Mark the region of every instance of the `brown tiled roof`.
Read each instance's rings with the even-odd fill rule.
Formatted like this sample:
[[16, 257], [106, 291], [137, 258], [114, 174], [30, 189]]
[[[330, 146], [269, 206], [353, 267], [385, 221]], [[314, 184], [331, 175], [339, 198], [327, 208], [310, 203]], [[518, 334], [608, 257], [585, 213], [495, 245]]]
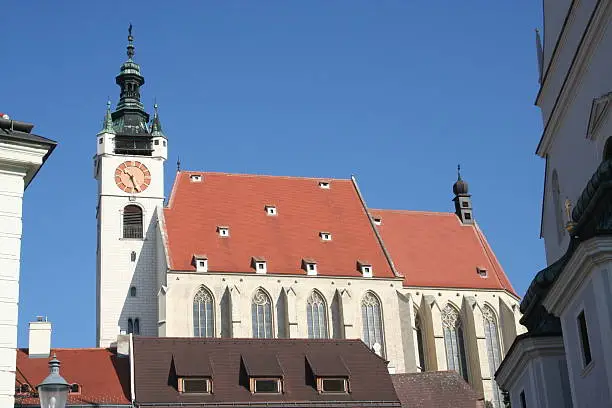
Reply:
[[391, 375], [392, 381], [403, 408], [484, 408], [484, 403], [479, 397], [477, 393], [454, 371], [434, 371], [430, 372], [405, 374], [395, 374]]
[[[360, 259], [366, 259], [372, 263], [374, 277], [395, 277], [383, 252], [351, 179], [326, 180], [331, 184], [329, 189], [319, 188], [319, 179], [311, 178], [251, 175], [182, 171], [177, 174], [168, 205], [164, 212], [169, 251], [170, 269], [191, 271], [196, 269], [192, 264], [193, 255], [204, 253], [208, 256], [208, 269], [212, 272], [255, 272], [251, 261], [254, 256], [266, 259], [268, 273], [307, 274], [302, 268], [302, 259], [316, 259], [318, 275], [360, 277], [356, 262]], [[230, 230], [229, 237], [220, 237], [216, 230], [218, 225], [227, 225]], [[276, 206], [278, 215], [270, 216], [264, 209], [270, 203]], [[322, 230], [333, 234], [333, 240], [323, 241], [319, 234]], [[202, 175], [202, 182], [190, 182], [190, 174]]]
[[[480, 228], [476, 225], [463, 225], [454, 213], [441, 213], [416, 211], [371, 209], [370, 212], [374, 218], [381, 218], [382, 224], [377, 227], [398, 272], [404, 276], [404, 286], [498, 289], [505, 289], [516, 296], [515, 292]], [[477, 268], [487, 269], [487, 278], [482, 278], [477, 272]]]
[[[101, 348], [81, 348], [79, 349], [51, 349], [51, 355], [55, 354], [61, 363], [60, 374], [70, 383], [78, 383], [81, 388], [80, 394], [69, 394], [68, 403], [73, 404], [93, 405], [98, 404], [109, 404], [130, 406], [130, 381], [129, 358], [118, 358], [112, 350]], [[29, 358], [27, 349], [17, 349], [17, 361], [16, 386], [27, 384], [34, 388], [49, 374], [48, 358]], [[40, 406], [38, 397], [30, 393], [17, 393], [16, 398], [16, 404]]]
[[[301, 407], [316, 404], [331, 407], [387, 406], [400, 407], [385, 361], [372, 352], [359, 340], [251, 339], [148, 338], [136, 336], [134, 340], [136, 401], [140, 404], [179, 404], [183, 403], [216, 404], [231, 403], [235, 406], [264, 403], [268, 406], [280, 406], [298, 403]], [[177, 390], [178, 378], [171, 365], [173, 354], [179, 352], [193, 355], [204, 354], [209, 356], [212, 369], [212, 395], [196, 395], [180, 394]], [[241, 363], [244, 355], [264, 355], [276, 360], [272, 365], [277, 364], [282, 373], [283, 393], [278, 395], [270, 394], [251, 394], [248, 387], [249, 377]], [[316, 382], [306, 359], [308, 355], [331, 359], [341, 358], [350, 374], [349, 378], [350, 394], [320, 394], [316, 388]], [[255, 376], [260, 369], [268, 375], [267, 368], [259, 366], [263, 361], [258, 361], [255, 367], [249, 367]]]

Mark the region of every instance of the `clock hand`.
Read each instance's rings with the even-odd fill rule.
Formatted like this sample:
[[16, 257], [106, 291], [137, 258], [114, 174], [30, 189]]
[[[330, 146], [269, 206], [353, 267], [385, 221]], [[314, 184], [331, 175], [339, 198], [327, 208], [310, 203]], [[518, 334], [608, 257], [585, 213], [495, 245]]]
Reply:
[[132, 185], [133, 184], [136, 191], [139, 192], [139, 189], [136, 184], [134, 178], [131, 174], [128, 173], [129, 176], [131, 181], [132, 181]]

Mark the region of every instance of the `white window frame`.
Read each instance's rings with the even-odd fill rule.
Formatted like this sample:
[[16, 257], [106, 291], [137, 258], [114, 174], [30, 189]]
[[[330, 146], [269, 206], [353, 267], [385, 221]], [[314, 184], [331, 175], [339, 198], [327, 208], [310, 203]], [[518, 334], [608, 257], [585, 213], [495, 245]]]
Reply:
[[[347, 394], [349, 391], [349, 383], [348, 378], [340, 377], [317, 377], [317, 391], [321, 394]], [[343, 391], [325, 391], [323, 385], [325, 380], [336, 380], [343, 381], [344, 384]]]
[[319, 187], [322, 189], [330, 189], [331, 187], [331, 186], [329, 181], [319, 181]]
[[228, 226], [218, 226], [217, 229], [217, 231], [220, 237], [225, 238], [229, 237], [230, 235], [230, 231]]
[[[276, 377], [250, 377], [250, 390], [252, 394], [262, 394], [266, 395], [283, 394], [283, 383], [282, 378]], [[277, 392], [267, 392], [257, 391], [257, 387], [256, 385], [258, 381], [277, 381]]]
[[201, 182], [202, 180], [202, 176], [198, 174], [190, 174], [190, 182]]
[[278, 213], [277, 210], [276, 206], [271, 205], [267, 205], [266, 207], [265, 205], [266, 214], [269, 216], [277, 216]]
[[265, 261], [254, 261], [256, 273], [261, 274], [266, 274], [267, 272], [267, 262]]
[[329, 232], [320, 232], [319, 234], [322, 241], [331, 241], [332, 239], [332, 234]]
[[[205, 377], [180, 377], [178, 385], [179, 393], [183, 394], [187, 394], [204, 395], [212, 394], [212, 382], [211, 378]], [[189, 381], [192, 380], [204, 380], [207, 385], [207, 391], [197, 392], [185, 392], [185, 380]]]
[[201, 258], [195, 257], [196, 272], [208, 272], [208, 259], [206, 258]]
[[307, 276], [316, 276], [318, 273], [317, 268], [317, 264], [315, 263], [305, 263], [307, 274]]

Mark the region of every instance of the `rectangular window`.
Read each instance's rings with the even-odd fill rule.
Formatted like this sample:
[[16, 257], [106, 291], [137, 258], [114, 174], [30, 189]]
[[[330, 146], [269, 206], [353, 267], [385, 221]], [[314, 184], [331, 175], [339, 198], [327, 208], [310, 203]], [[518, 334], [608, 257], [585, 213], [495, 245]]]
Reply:
[[154, 145], [159, 145], [159, 140], [154, 140]]
[[465, 219], [467, 220], [471, 220], [471, 214], [468, 212], [466, 212], [465, 215]]
[[98, 140], [98, 143], [101, 144], [103, 143], [103, 139], [101, 136]]
[[583, 310], [577, 317], [579, 333], [580, 336], [583, 359], [584, 366], [587, 366], [592, 360], [588, 334], [586, 320], [585, 315]]
[[520, 397], [521, 408], [527, 408], [526, 400], [525, 396], [525, 392], [521, 390]]
[[179, 382], [179, 392], [184, 393], [192, 393], [207, 394], [211, 393], [210, 379], [206, 378], [181, 378]]
[[319, 392], [324, 393], [347, 393], [347, 380], [344, 378], [318, 378], [317, 383]]
[[264, 379], [255, 378], [251, 378], [251, 393], [258, 393], [277, 394], [281, 392], [281, 379], [272, 379], [268, 378]]

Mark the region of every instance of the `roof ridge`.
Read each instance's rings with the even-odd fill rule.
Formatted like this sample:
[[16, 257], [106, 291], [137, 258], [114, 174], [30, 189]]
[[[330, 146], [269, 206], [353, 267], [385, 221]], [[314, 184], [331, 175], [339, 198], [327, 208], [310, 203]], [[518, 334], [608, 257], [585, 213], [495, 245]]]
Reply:
[[428, 215], [449, 216], [453, 216], [456, 214], [452, 212], [427, 211], [423, 210], [394, 209], [368, 208], [368, 211], [378, 211], [385, 212], [402, 213], [415, 214]]
[[319, 177], [309, 176], [276, 175], [270, 174], [239, 173], [221, 172], [204, 171], [195, 170], [181, 170], [176, 173], [198, 173], [204, 175], [221, 175], [241, 177], [254, 177], [277, 178], [292, 179], [313, 180], [336, 181], [340, 181], [349, 182], [352, 180], [349, 178]]

